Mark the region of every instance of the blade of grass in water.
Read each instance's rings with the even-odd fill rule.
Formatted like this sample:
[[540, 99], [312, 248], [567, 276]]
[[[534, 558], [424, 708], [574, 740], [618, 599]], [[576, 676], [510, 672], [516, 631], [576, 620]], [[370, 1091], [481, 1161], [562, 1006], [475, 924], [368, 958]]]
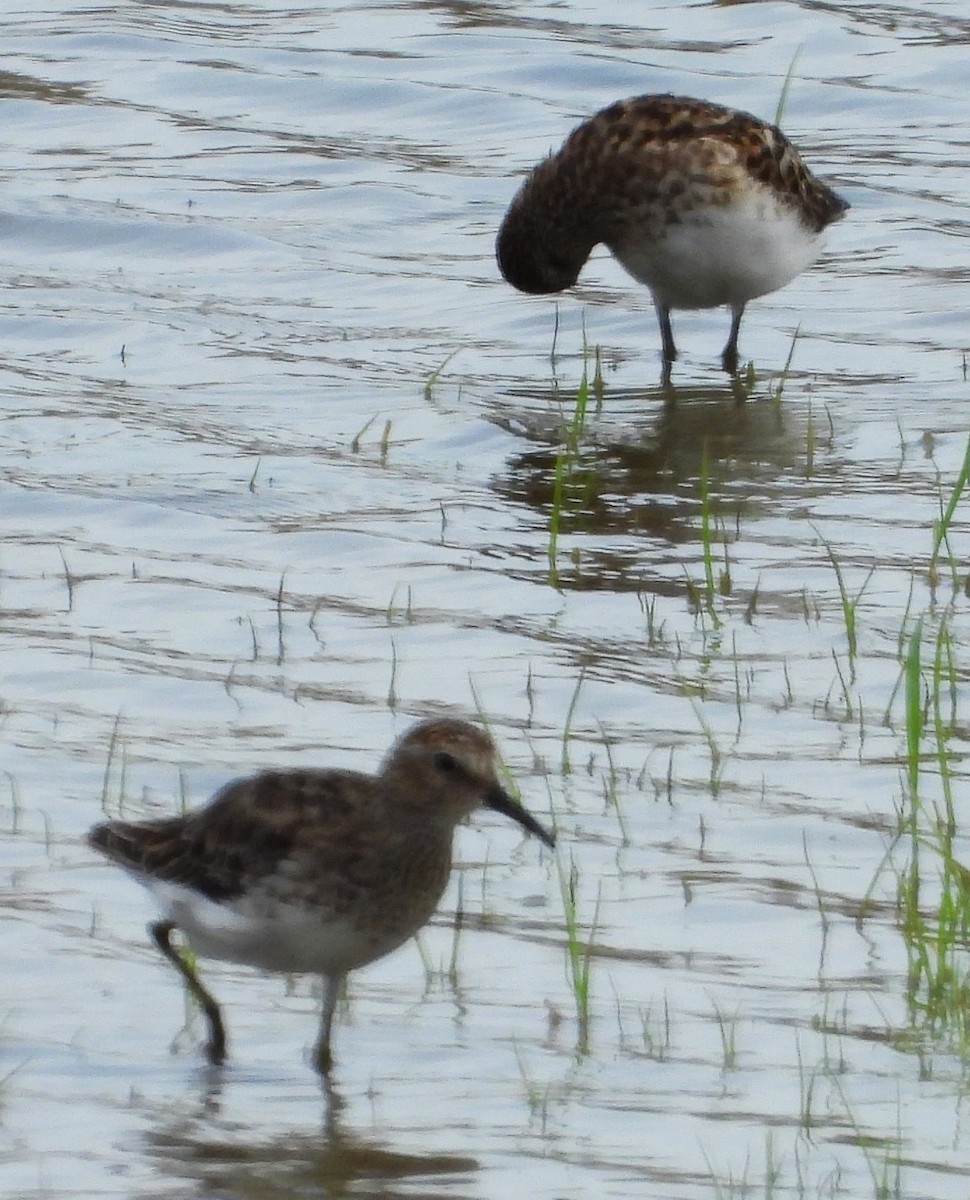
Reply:
[[[958, 504], [970, 479], [970, 440], [968, 440], [963, 462], [949, 500], [938, 522], [934, 523], [934, 536], [929, 568], [930, 580], [935, 583], [937, 573], [937, 567], [941, 546], [947, 542], [949, 530]], [[954, 583], [956, 581], [954, 566]]]
[[788, 68], [782, 87], [775, 113], [775, 124], [780, 126], [782, 121], [794, 75], [796, 65], [802, 49], [801, 43], [796, 49]]

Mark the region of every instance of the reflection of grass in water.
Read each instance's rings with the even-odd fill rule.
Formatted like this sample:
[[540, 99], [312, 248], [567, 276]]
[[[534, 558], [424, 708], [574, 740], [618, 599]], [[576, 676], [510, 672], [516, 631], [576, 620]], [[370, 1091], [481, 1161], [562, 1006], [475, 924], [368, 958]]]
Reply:
[[[784, 1195], [804, 1200], [808, 1197], [832, 1200], [849, 1195], [842, 1178], [842, 1167], [838, 1164], [823, 1168], [824, 1173], [815, 1178], [809, 1178], [803, 1159], [812, 1151], [813, 1141], [807, 1130], [803, 1129], [796, 1138], [789, 1154], [783, 1154], [776, 1146], [777, 1131], [769, 1126], [764, 1132], [765, 1141], [764, 1164], [760, 1170], [747, 1152], [740, 1174], [732, 1170], [718, 1169], [705, 1149], [701, 1149], [708, 1171], [716, 1200], [777, 1200]], [[878, 1137], [865, 1133], [855, 1119], [840, 1085], [834, 1081], [846, 1111], [843, 1119], [853, 1131], [852, 1136], [840, 1135], [844, 1140], [852, 1143], [860, 1150], [871, 1178], [873, 1200], [902, 1200], [903, 1192], [901, 1147], [902, 1143], [901, 1113], [898, 1100], [896, 1132], [892, 1137]], [[831, 1123], [832, 1115], [828, 1114], [827, 1121]], [[852, 1193], [862, 1200], [861, 1193]]]
[[550, 1100], [552, 1095], [553, 1083], [547, 1080], [545, 1084], [541, 1086], [531, 1076], [517, 1041], [513, 1038], [513, 1049], [526, 1095], [531, 1118], [539, 1121], [540, 1132], [543, 1136], [546, 1134], [549, 1116]]
[[569, 486], [579, 455], [579, 441], [585, 422], [585, 416], [588, 397], [588, 384], [584, 366], [584, 373], [578, 391], [572, 420], [564, 426], [563, 439], [556, 457], [554, 473], [552, 503], [550, 514], [548, 551], [549, 569], [549, 581], [554, 587], [559, 585], [558, 558], [558, 542], [564, 507], [568, 498]]
[[812, 526], [825, 549], [836, 576], [843, 616], [850, 669], [850, 682], [855, 680], [855, 664], [858, 651], [858, 606], [873, 575], [875, 567], [871, 568], [855, 595], [850, 594], [841, 566], [831, 545], [816, 527]]
[[712, 798], [715, 799], [719, 796], [724, 767], [723, 755], [715, 733], [710, 724], [706, 719], [697, 698], [685, 689], [685, 693], [695, 713], [702, 733], [710, 753], [709, 788]]
[[716, 628], [721, 624], [714, 605], [715, 597], [717, 593], [714, 574], [714, 557], [712, 543], [712, 523], [708, 452], [706, 441], [703, 448], [700, 481], [702, 558], [704, 570], [704, 604]]
[[[698, 482], [700, 501], [700, 536], [703, 572], [703, 583], [699, 585], [687, 575], [686, 586], [689, 609], [698, 616], [707, 617], [715, 631], [721, 628], [723, 621], [717, 605], [718, 597], [730, 597], [733, 589], [727, 528], [712, 496], [707, 441], [703, 443], [700, 473]], [[719, 555], [723, 558], [723, 564], [719, 569], [715, 563]]]
[[871, 1177], [874, 1200], [902, 1200], [902, 1126], [899, 1096], [897, 1096], [896, 1129], [894, 1137], [875, 1136], [864, 1131], [855, 1116], [840, 1079], [835, 1078], [833, 1082], [845, 1109], [846, 1116], [854, 1134], [853, 1141], [862, 1153]]
[[452, 938], [450, 954], [446, 962], [443, 958], [437, 965], [424, 937], [423, 930], [419, 930], [414, 936], [414, 941], [424, 968], [426, 994], [431, 992], [436, 983], [441, 982], [446, 984], [456, 993], [459, 988], [459, 963], [461, 939], [465, 923], [464, 896], [464, 874], [457, 872], [457, 893], [454, 917], [452, 925]]
[[563, 415], [562, 437], [556, 456], [556, 467], [552, 477], [552, 504], [549, 516], [549, 582], [554, 589], [559, 587], [558, 555], [559, 551], [559, 532], [565, 512], [584, 508], [590, 488], [595, 485], [595, 474], [587, 474], [582, 480], [582, 494], [577, 489], [582, 450], [582, 443], [591, 393], [601, 401], [604, 393], [603, 374], [601, 370], [599, 346], [593, 352], [595, 365], [592, 382], [589, 378], [589, 348], [583, 335], [582, 352], [582, 376], [569, 420]]
[[386, 621], [389, 626], [395, 623], [413, 624], [415, 620], [413, 605], [413, 589], [409, 583], [405, 589], [406, 601], [402, 609], [398, 601], [399, 585], [395, 585], [388, 603], [386, 611]]
[[[780, 403], [789, 378], [796, 345], [800, 335], [800, 326], [797, 326], [793, 335], [786, 360], [781, 372], [773, 386], [769, 385], [769, 394], [777, 406]], [[810, 424], [809, 447], [813, 446], [812, 438], [813, 432]], [[813, 456], [810, 449], [809, 458], [811, 462]]]
[[663, 1062], [669, 1059], [672, 1047], [672, 1022], [668, 998], [664, 995], [662, 1016], [655, 1016], [653, 1004], [640, 1009], [638, 1013], [640, 1021], [643, 1049], [647, 1056], [659, 1062]]
[[738, 1033], [739, 1015], [736, 1011], [732, 1016], [727, 1016], [715, 1001], [713, 1007], [715, 1018], [718, 1028], [722, 1051], [722, 1070], [726, 1071], [737, 1067], [738, 1051]]

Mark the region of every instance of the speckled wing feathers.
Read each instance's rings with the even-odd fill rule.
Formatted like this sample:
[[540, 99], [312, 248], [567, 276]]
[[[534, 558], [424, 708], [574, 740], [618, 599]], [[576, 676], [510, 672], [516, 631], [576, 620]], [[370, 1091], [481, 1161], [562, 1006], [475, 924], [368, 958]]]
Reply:
[[685, 97], [665, 95], [638, 97], [611, 105], [573, 131], [555, 158], [575, 158], [587, 178], [605, 170], [616, 186], [624, 183], [632, 201], [646, 189], [660, 198], [664, 190], [679, 197], [693, 175], [730, 187], [732, 169], [740, 169], [753, 179], [775, 190], [780, 199], [796, 208], [804, 221], [817, 233], [846, 210], [847, 204], [809, 172], [795, 148], [779, 128], [744, 112]]
[[89, 833], [89, 844], [132, 872], [189, 887], [215, 901], [230, 901], [273, 873], [279, 865], [301, 849], [311, 850], [316, 870], [323, 875], [331, 864], [340, 872], [353, 874], [353, 861], [362, 854], [366, 823], [362, 826], [359, 800], [374, 786], [370, 777], [339, 771], [268, 772], [226, 785], [205, 808], [185, 816], [146, 822], [110, 821], [97, 826]]

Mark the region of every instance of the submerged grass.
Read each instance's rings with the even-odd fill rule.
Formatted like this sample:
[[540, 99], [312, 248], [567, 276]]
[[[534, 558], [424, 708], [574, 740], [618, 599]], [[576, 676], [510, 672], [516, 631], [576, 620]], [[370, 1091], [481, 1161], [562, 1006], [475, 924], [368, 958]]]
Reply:
[[836, 576], [845, 627], [851, 681], [855, 680], [855, 667], [858, 650], [858, 608], [864, 594], [872, 578], [875, 568], [871, 568], [855, 594], [850, 593], [841, 565], [830, 543], [814, 525], [812, 527], [825, 549]]
[[934, 523], [933, 542], [929, 566], [930, 585], [935, 587], [938, 577], [938, 565], [941, 552], [945, 547], [955, 589], [959, 588], [959, 573], [957, 563], [949, 542], [949, 534], [955, 513], [970, 480], [970, 438], [967, 444], [962, 465], [946, 506], [941, 505], [940, 519]]
[[[576, 394], [571, 415], [564, 419], [560, 444], [555, 460], [547, 555], [549, 564], [548, 581], [555, 588], [560, 588], [559, 557], [559, 538], [565, 513], [569, 509], [583, 506], [583, 496], [577, 501], [577, 477], [581, 459], [582, 443], [586, 425], [591, 388], [589, 378], [589, 350], [584, 334], [582, 375]], [[603, 385], [598, 348], [595, 354], [595, 368], [594, 383], [597, 395], [602, 397]]]
[[446, 357], [437, 368], [433, 369], [429, 374], [424, 387], [424, 400], [431, 401], [433, 397], [435, 387], [443, 371], [459, 352], [459, 347]]
[[[119, 711], [115, 716], [109, 741], [103, 777], [101, 800], [101, 810], [107, 816], [122, 816], [124, 811], [126, 788], [126, 757], [125, 744], [121, 738], [122, 715]], [[111, 804], [112, 785], [117, 763], [118, 776], [115, 788], [117, 799], [115, 803]]]
[[721, 624], [714, 605], [715, 598], [718, 590], [715, 580], [713, 542], [712, 530], [714, 522], [712, 516], [711, 505], [708, 450], [706, 441], [703, 448], [700, 481], [702, 561], [704, 569], [704, 601], [715, 627]]
[[569, 750], [572, 733], [572, 725], [579, 697], [586, 675], [585, 665], [580, 671], [570, 702], [564, 723], [562, 738], [561, 771], [564, 776], [571, 774], [573, 769]]
[[769, 389], [772, 400], [776, 405], [780, 405], [790, 374], [796, 346], [800, 335], [800, 324], [795, 330], [789, 348], [786, 360], [779, 376], [773, 387]]
[[[944, 1043], [964, 1059], [970, 1058], [970, 869], [957, 858], [956, 848], [961, 839], [953, 793], [953, 752], [949, 744], [956, 727], [955, 688], [956, 675], [951, 634], [945, 620], [937, 628], [929, 662], [924, 662], [924, 622], [918, 621], [911, 634], [904, 666], [905, 725], [904, 796], [899, 835], [907, 850], [907, 861], [897, 874], [900, 922], [908, 957], [907, 1002], [913, 1027]], [[927, 775], [931, 769], [934, 786], [931, 800]]]
[[595, 905], [587, 936], [583, 938], [579, 910], [579, 892], [580, 872], [571, 855], [567, 865], [563, 856], [557, 852], [556, 862], [565, 923], [568, 978], [573, 996], [577, 1021], [577, 1053], [581, 1056], [588, 1054], [590, 1042], [590, 1013], [593, 948], [598, 927], [602, 893], [602, 881], [599, 885]]
[[550, 1100], [553, 1086], [551, 1081], [547, 1081], [543, 1086], [538, 1085], [529, 1072], [518, 1043], [513, 1039], [513, 1049], [526, 1096], [531, 1118], [539, 1123], [541, 1133], [545, 1135], [549, 1117]]
[[970, 441], [949, 498], [934, 525], [928, 568], [931, 590], [936, 588], [940, 555], [945, 547], [954, 585], [952, 601], [941, 608], [934, 604], [905, 627], [899, 638], [904, 725], [897, 844], [905, 852], [905, 861], [896, 867], [898, 918], [907, 956], [906, 999], [911, 1029], [919, 1048], [938, 1047], [958, 1055], [965, 1064], [970, 1063], [970, 868], [960, 857], [966, 854], [967, 830], [960, 825], [961, 812], [955, 797], [964, 736], [958, 706], [966, 670], [959, 660], [959, 643], [953, 627], [962, 593], [949, 536], [956, 510], [970, 480]]
[[[700, 503], [700, 535], [703, 576], [703, 583], [699, 585], [688, 577], [687, 582], [688, 603], [691, 611], [707, 617], [715, 631], [721, 628], [723, 621], [717, 606], [718, 597], [729, 597], [733, 591], [728, 535], [723, 519], [719, 516], [712, 495], [707, 441], [703, 443], [700, 473], [698, 482]], [[724, 560], [718, 565], [718, 557]]]

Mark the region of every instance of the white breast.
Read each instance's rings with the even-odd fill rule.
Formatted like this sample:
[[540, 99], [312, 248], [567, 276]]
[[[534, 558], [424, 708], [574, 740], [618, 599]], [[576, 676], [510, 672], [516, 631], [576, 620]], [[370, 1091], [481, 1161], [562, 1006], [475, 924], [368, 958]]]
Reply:
[[742, 193], [729, 204], [700, 206], [681, 213], [679, 222], [666, 225], [660, 236], [632, 238], [612, 248], [615, 257], [634, 278], [648, 287], [659, 302], [671, 308], [697, 309], [725, 305], [737, 306], [786, 284], [815, 261], [820, 250], [820, 236], [804, 225], [790, 206], [778, 203], [770, 192], [761, 187]]

